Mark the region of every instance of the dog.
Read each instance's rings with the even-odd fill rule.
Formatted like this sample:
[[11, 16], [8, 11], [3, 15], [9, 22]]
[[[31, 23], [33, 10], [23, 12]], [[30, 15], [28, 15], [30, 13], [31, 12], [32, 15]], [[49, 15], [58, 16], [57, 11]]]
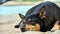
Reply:
[[[42, 32], [51, 31], [52, 28], [55, 27], [56, 24], [59, 25], [60, 25], [60, 15], [59, 17], [60, 13], [60, 9], [55, 3], [47, 1], [48, 2], [44, 2], [31, 8], [32, 9], [29, 9], [25, 16], [21, 14], [19, 14], [20, 18], [22, 19], [20, 23], [14, 27], [19, 28], [20, 27], [20, 28], [22, 32], [29, 31], [41, 31]], [[22, 24], [21, 28], [20, 26], [21, 22]], [[56, 28], [60, 29], [59, 27], [60, 27], [60, 26], [58, 27]], [[57, 23], [57, 22], [58, 22], [59, 23]]]

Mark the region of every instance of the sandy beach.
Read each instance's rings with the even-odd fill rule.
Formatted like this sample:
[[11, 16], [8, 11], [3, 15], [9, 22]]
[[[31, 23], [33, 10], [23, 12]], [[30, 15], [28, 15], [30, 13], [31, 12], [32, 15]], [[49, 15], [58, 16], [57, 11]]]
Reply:
[[24, 32], [24, 33], [19, 30], [21, 29], [17, 29], [13, 27], [20, 22], [20, 19], [18, 14], [11, 14], [9, 15], [0, 15], [0, 34], [59, 34], [60, 32], [59, 30], [58, 30], [54, 32], [43, 32], [45, 33], [41, 32], [35, 31], [30, 31]]

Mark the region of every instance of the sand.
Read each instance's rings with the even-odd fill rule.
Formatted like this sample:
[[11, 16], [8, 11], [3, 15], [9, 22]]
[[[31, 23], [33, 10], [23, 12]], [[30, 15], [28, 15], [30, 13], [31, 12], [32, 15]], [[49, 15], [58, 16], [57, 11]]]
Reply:
[[11, 14], [9, 15], [0, 15], [0, 34], [60, 34], [60, 30], [56, 30], [55, 32], [49, 32], [51, 31], [47, 32], [44, 32], [32, 31], [21, 32], [19, 28], [17, 29], [13, 27], [20, 22], [20, 18], [18, 14]]

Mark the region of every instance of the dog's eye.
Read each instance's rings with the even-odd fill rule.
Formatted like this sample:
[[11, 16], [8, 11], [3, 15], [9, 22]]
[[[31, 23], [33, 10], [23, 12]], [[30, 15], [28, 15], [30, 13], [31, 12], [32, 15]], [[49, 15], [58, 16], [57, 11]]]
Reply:
[[25, 22], [25, 20], [22, 21]]
[[27, 20], [29, 21], [33, 20], [31, 19]]
[[25, 21], [25, 20], [22, 21], [24, 25]]

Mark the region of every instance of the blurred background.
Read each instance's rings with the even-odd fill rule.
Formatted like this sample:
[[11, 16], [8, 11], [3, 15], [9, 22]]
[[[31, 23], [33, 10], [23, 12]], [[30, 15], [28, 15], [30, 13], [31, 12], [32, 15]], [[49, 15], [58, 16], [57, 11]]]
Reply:
[[[56, 3], [58, 5], [60, 5], [60, 0], [0, 0], [0, 14], [13, 14], [20, 13], [24, 13], [25, 14], [27, 10], [36, 5], [42, 2], [49, 1]], [[7, 11], [7, 9], [8, 9], [8, 10]]]
[[[45, 33], [37, 32], [31, 32], [23, 33], [19, 30], [21, 29], [18, 29], [14, 28], [15, 25], [19, 23], [21, 19], [20, 18], [18, 14], [20, 13], [24, 15], [25, 15], [28, 10], [34, 6], [46, 1], [50, 1], [56, 3], [60, 8], [60, 0], [0, 0], [0, 34], [30, 34], [28, 33], [33, 34], [45, 34]], [[50, 32], [51, 33], [47, 32], [46, 33], [47, 34], [59, 34], [60, 32], [58, 31], [52, 33]]]

